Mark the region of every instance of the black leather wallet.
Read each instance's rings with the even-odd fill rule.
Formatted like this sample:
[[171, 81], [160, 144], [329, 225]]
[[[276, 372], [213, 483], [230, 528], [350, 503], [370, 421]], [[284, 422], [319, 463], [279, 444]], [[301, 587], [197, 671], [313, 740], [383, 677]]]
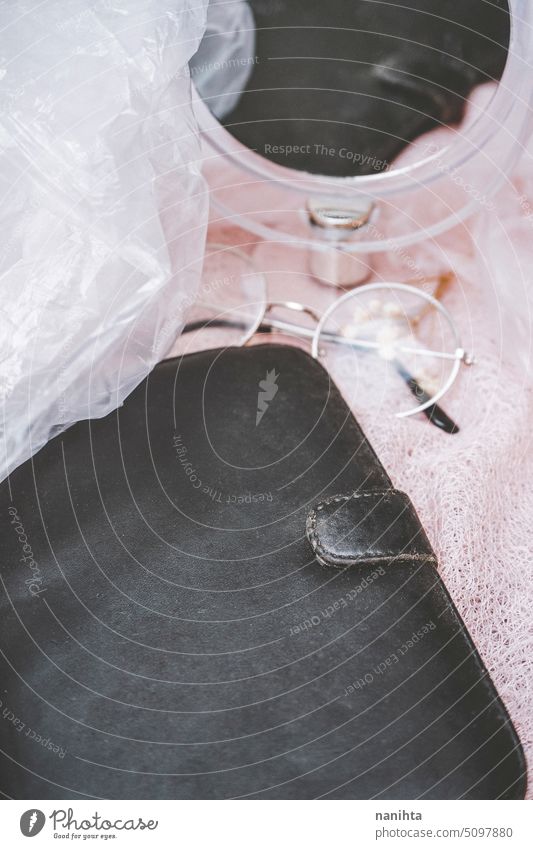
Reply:
[[436, 570], [435, 556], [408, 497], [396, 490], [327, 373], [308, 355], [293, 347], [268, 345], [206, 352], [162, 363], [114, 415], [77, 425], [51, 442], [0, 486], [2, 600], [1, 605], [0, 784], [3, 795], [16, 798], [230, 798], [335, 799], [522, 798], [525, 791], [525, 762], [514, 728]]

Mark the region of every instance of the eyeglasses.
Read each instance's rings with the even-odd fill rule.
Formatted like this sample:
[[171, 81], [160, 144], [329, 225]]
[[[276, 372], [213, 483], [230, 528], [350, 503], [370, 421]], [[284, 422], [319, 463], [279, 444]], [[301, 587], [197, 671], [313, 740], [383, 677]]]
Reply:
[[[388, 411], [401, 419], [423, 413], [433, 425], [450, 434], [458, 433], [459, 427], [438, 404], [457, 379], [462, 366], [472, 364], [473, 359], [463, 348], [456, 325], [449, 312], [435, 295], [407, 283], [383, 282], [363, 285], [337, 299], [322, 314], [297, 301], [268, 301], [265, 276], [256, 270], [243, 252], [226, 246], [210, 245], [207, 251], [199, 297], [173, 353], [181, 355], [189, 352], [232, 345], [246, 345], [257, 333], [279, 333], [310, 342], [311, 356], [323, 363], [353, 410], [368, 404], [378, 412]], [[296, 322], [281, 316], [283, 312], [298, 313], [303, 320]]]

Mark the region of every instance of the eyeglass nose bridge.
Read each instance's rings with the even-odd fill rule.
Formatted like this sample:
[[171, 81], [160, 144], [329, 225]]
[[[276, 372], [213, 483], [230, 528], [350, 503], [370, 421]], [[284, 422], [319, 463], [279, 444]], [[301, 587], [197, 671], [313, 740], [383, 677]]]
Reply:
[[266, 317], [272, 309], [281, 308], [306, 314], [312, 318], [316, 322], [317, 326], [321, 319], [321, 315], [311, 308], [299, 302], [291, 301], [271, 301], [266, 304], [264, 315]]

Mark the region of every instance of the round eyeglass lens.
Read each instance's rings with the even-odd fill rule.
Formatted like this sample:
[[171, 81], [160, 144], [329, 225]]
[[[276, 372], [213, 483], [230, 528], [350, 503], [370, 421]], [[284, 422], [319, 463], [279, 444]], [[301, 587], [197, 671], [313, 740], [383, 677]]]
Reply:
[[456, 378], [463, 355], [457, 330], [450, 315], [440, 302], [416, 287], [395, 283], [378, 283], [364, 286], [342, 297], [327, 310], [320, 322], [313, 341], [313, 355], [321, 360], [341, 390], [348, 404], [354, 409], [363, 407], [375, 413], [391, 413], [401, 417], [409, 416], [428, 408], [442, 397]]

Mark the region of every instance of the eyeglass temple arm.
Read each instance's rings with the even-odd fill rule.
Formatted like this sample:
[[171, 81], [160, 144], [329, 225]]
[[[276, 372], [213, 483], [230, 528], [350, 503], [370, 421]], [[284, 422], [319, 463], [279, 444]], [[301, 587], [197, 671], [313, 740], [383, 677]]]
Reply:
[[[432, 424], [449, 434], [455, 434], [459, 432], [460, 428], [447, 414], [438, 403], [434, 403], [422, 411]], [[424, 404], [431, 399], [431, 397], [401, 363], [395, 359], [394, 364], [397, 372], [402, 378], [413, 395], [418, 400], [420, 404]]]

